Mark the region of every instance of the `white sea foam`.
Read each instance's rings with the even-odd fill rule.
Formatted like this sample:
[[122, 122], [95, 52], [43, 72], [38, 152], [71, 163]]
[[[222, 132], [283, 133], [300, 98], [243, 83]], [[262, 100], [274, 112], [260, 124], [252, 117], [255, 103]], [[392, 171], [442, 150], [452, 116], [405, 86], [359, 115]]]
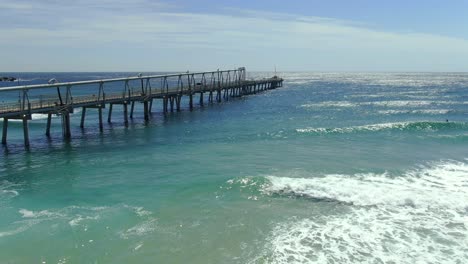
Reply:
[[380, 110], [376, 112], [383, 115], [408, 114], [412, 114], [439, 115], [447, 114], [452, 110], [448, 109], [431, 109], [411, 110], [398, 110], [393, 109], [389, 110]]
[[4, 194], [10, 195], [14, 197], [19, 195], [18, 191], [14, 190], [2, 190], [0, 191]]
[[[90, 207], [73, 205], [57, 209], [35, 210], [31, 210], [23, 208], [18, 210], [21, 219], [10, 224], [15, 229], [7, 230], [0, 230], [0, 237], [5, 236], [11, 236], [26, 231], [32, 226], [40, 223], [45, 224], [51, 223], [54, 225], [68, 225], [74, 228], [80, 226], [85, 226], [109, 217], [116, 214], [135, 214], [140, 217], [145, 217], [143, 222], [138, 225], [123, 232], [124, 235], [128, 236], [142, 234], [153, 230], [151, 225], [157, 220], [153, 217], [148, 220], [148, 215], [152, 214], [151, 212], [147, 211], [142, 207], [133, 207], [123, 204], [125, 205]], [[3, 186], [7, 186], [5, 182]]]
[[151, 233], [155, 231], [157, 226], [157, 219], [155, 218], [151, 218], [138, 224], [124, 231], [120, 232], [119, 233], [120, 237], [124, 239], [127, 239], [134, 236], [142, 236]]
[[421, 166], [398, 175], [380, 174], [333, 175], [309, 178], [298, 178], [267, 176], [267, 183], [260, 189], [267, 195], [283, 195], [309, 198], [340, 203], [344, 209], [340, 212], [317, 215], [312, 218], [293, 218], [274, 227], [263, 255], [273, 263], [363, 263], [466, 263], [468, 259], [468, 188], [468, 166], [467, 162], [445, 161], [426, 166]]
[[303, 80], [297, 79], [299, 80], [289, 80], [288, 79], [287, 84], [295, 84], [297, 85], [302, 84], [306, 84], [311, 83], [311, 80], [307, 79]]
[[53, 219], [57, 219], [59, 217], [50, 215], [50, 212], [44, 212], [46, 211], [38, 212], [34, 212], [23, 209], [21, 209], [20, 212], [22, 214], [24, 219], [17, 221], [13, 222], [10, 226], [11, 227], [15, 227], [15, 228], [8, 230], [0, 230], [0, 238], [2, 237], [13, 236], [26, 231], [32, 227], [44, 221]]
[[[420, 114], [447, 114], [451, 109], [419, 109], [422, 107], [429, 107], [427, 106], [436, 107], [436, 106], [443, 107], [458, 105], [463, 105], [468, 104], [468, 102], [456, 101], [449, 101], [429, 100], [425, 99], [415, 100], [396, 100], [374, 101], [361, 102], [343, 101], [326, 101], [313, 103], [309, 103], [300, 105], [301, 108], [310, 109], [330, 108], [343, 109], [370, 106], [380, 108], [394, 108], [392, 109], [375, 110], [381, 114], [399, 114], [403, 113]], [[359, 96], [362, 97], [381, 97], [377, 95], [369, 95], [367, 96]]]
[[19, 195], [19, 192], [21, 184], [12, 183], [8, 181], [4, 180], [0, 182], [0, 201], [6, 198], [7, 199], [15, 197]]
[[302, 108], [320, 108], [324, 107], [341, 108], [346, 108], [358, 106], [358, 103], [354, 103], [347, 101], [324, 101], [326, 102], [314, 103], [310, 103], [301, 105]]
[[444, 128], [449, 129], [458, 129], [467, 127], [467, 123], [453, 122], [448, 123], [446, 122], [433, 122], [422, 121], [418, 122], [392, 122], [388, 123], [372, 124], [359, 126], [355, 126], [334, 128], [316, 128], [312, 127], [295, 129], [297, 133], [303, 133], [334, 134], [360, 132], [372, 132], [388, 130], [407, 130], [430, 131], [437, 131]]
[[268, 194], [277, 194], [303, 196], [320, 199], [331, 200], [362, 206], [384, 205], [457, 209], [464, 210], [468, 207], [468, 165], [460, 162], [449, 162], [405, 172], [403, 175], [395, 176], [384, 174], [328, 175], [310, 178], [294, 178], [270, 176], [266, 177], [270, 184], [265, 185], [262, 191]]
[[436, 104], [436, 102], [428, 100], [412, 100], [414, 101], [406, 100], [396, 100], [392, 101], [379, 101], [366, 103], [376, 106], [391, 107], [417, 107], [426, 106], [434, 104]]
[[331, 217], [324, 217], [318, 220], [314, 219], [302, 219], [280, 224], [274, 228], [270, 242], [272, 263], [411, 263], [466, 263], [468, 257], [465, 250], [468, 246], [466, 236], [466, 226], [460, 221], [450, 219], [451, 214], [427, 214], [412, 210], [401, 209], [397, 212], [390, 210], [384, 210], [375, 208], [365, 209], [361, 208], [344, 215]]
[[110, 209], [112, 207], [104, 206], [97, 206], [93, 207], [79, 206], [72, 205], [72, 206], [67, 207], [67, 209], [74, 210], [92, 211], [102, 211]]
[[15, 235], [21, 233], [27, 230], [38, 222], [39, 221], [36, 220], [32, 221], [27, 221], [23, 223], [22, 223], [16, 228], [12, 230], [2, 231], [0, 231], [0, 238]]
[[460, 101], [450, 101], [428, 100], [390, 100], [388, 101], [383, 101], [365, 102], [361, 102], [358, 104], [363, 105], [370, 105], [380, 107], [411, 107], [413, 108], [429, 106], [436, 106], [459, 105], [464, 105], [468, 103], [468, 102]]
[[19, 212], [22, 216], [24, 218], [54, 218], [63, 217], [66, 215], [60, 212], [52, 212], [48, 210], [34, 211], [29, 210], [25, 209], [20, 209]]
[[297, 132], [302, 133], [348, 133], [358, 131], [378, 131], [390, 129], [403, 129], [409, 125], [411, 123], [407, 122], [397, 122], [393, 123], [389, 123], [373, 124], [360, 126], [356, 126], [337, 128], [316, 128], [310, 127], [308, 128], [296, 129]]
[[344, 96], [347, 98], [380, 98], [388, 100], [395, 97], [395, 100], [401, 99], [424, 100], [422, 101], [431, 100], [439, 100], [442, 98], [451, 99], [455, 98], [450, 95], [442, 95], [440, 90], [414, 90], [410, 91], [389, 91], [370, 93], [363, 93], [348, 95]]
[[143, 207], [139, 207], [135, 206], [124, 205], [124, 207], [130, 209], [136, 214], [141, 217], [150, 215], [153, 213], [149, 211], [144, 209]]
[[82, 222], [87, 221], [95, 221], [101, 218], [100, 217], [99, 215], [92, 216], [88, 216], [78, 215], [76, 216], [68, 222], [70, 226], [75, 227], [75, 226], [79, 226]]

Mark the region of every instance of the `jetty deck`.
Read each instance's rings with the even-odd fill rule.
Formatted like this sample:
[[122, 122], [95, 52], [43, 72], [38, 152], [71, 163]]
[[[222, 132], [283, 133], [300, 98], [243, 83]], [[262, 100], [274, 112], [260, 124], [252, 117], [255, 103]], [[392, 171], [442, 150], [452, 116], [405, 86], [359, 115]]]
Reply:
[[123, 78], [60, 83], [53, 78], [48, 84], [10, 87], [0, 88], [0, 94], [13, 93], [18, 93], [18, 99], [14, 102], [9, 101], [0, 103], [0, 118], [3, 118], [3, 125], [2, 144], [7, 144], [8, 119], [21, 119], [23, 124], [24, 142], [26, 148], [30, 146], [28, 124], [33, 114], [48, 114], [45, 136], [50, 137], [50, 131], [52, 115], [61, 115], [63, 136], [67, 140], [71, 137], [70, 115], [77, 108], [82, 108], [80, 127], [84, 128], [86, 109], [93, 108], [98, 110], [99, 122], [99, 129], [103, 132], [103, 109], [108, 108], [108, 122], [111, 122], [113, 105], [123, 105], [124, 124], [128, 127], [128, 119], [133, 118], [135, 102], [143, 104], [143, 111], [145, 122], [150, 119], [154, 100], [162, 100], [162, 113], [181, 111], [181, 97], [188, 96], [189, 110], [194, 108], [195, 96], [198, 96], [198, 105], [203, 106], [205, 101], [211, 103], [227, 100], [231, 97], [237, 97], [282, 87], [283, 79], [276, 76], [269, 78], [250, 80], [246, 80], [246, 71], [244, 67], [233, 70], [221, 70], [206, 72], [182, 73], [162, 75], [142, 76]]

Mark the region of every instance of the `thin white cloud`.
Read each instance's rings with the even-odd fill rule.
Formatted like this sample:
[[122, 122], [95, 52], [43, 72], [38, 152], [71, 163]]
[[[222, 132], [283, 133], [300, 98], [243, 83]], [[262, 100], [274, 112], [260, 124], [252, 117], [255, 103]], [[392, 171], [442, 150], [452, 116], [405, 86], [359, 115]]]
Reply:
[[31, 10], [33, 7], [33, 5], [29, 3], [23, 3], [15, 1], [16, 2], [10, 1], [6, 1], [0, 0], [0, 10], [5, 10], [9, 11], [16, 10]]
[[[2, 39], [0, 50], [17, 50], [21, 48], [41, 52], [52, 49], [62, 49], [62, 59], [74, 59], [73, 51], [79, 50], [86, 54], [91, 49], [108, 49], [101, 52], [102, 59], [110, 59], [111, 54], [105, 54], [110, 50], [122, 54], [128, 52], [140, 53], [155, 59], [173, 57], [179, 64], [172, 62], [166, 64], [172, 67], [187, 64], [197, 68], [206, 68], [224, 60], [242, 64], [248, 64], [257, 69], [275, 64], [284, 65], [287, 69], [334, 70], [454, 70], [463, 68], [463, 60], [468, 62], [468, 41], [464, 39], [428, 34], [390, 32], [367, 28], [364, 24], [330, 18], [295, 16], [291, 14], [271, 13], [237, 9], [227, 9], [222, 14], [192, 13], [180, 10], [173, 6], [158, 2], [142, 0], [135, 2], [109, 0], [97, 2], [89, 0], [65, 3], [53, 1], [38, 2], [12, 2], [0, 0], [0, 6], [10, 6], [10, 15], [6, 18], [1, 18], [7, 11], [0, 11], [0, 21], [17, 17], [17, 21], [4, 21], [8, 26], [0, 26], [0, 35], [9, 37]], [[11, 56], [6, 56], [9, 65], [0, 62], [0, 70], [7, 70], [12, 65], [22, 65]], [[26, 24], [21, 16], [25, 12], [29, 12]], [[32, 5], [32, 8], [15, 7], [14, 3], [24, 7]], [[92, 51], [93, 58], [101, 53]], [[143, 67], [152, 65], [148, 61]], [[131, 67], [139, 66], [130, 62]], [[71, 67], [80, 68], [72, 63]]]

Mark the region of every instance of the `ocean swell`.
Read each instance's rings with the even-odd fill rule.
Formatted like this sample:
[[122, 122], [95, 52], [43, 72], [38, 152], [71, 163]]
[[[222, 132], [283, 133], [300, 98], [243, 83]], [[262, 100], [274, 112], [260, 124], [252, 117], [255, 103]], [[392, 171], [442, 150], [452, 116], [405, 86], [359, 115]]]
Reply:
[[312, 127], [304, 128], [299, 128], [295, 131], [299, 133], [316, 134], [339, 134], [352, 133], [369, 132], [392, 131], [409, 131], [407, 132], [416, 131], [440, 131], [444, 130], [448, 131], [453, 130], [468, 130], [468, 123], [458, 122], [440, 122], [422, 121], [417, 122], [402, 122], [384, 123], [355, 126], [335, 128], [326, 128], [320, 127], [316, 128]]

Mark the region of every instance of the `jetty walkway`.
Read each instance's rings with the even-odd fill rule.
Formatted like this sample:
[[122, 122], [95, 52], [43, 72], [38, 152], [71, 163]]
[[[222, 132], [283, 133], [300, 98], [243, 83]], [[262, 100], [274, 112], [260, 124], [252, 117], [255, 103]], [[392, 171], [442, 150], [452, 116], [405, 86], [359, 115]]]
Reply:
[[199, 106], [203, 106], [206, 100], [210, 103], [227, 100], [231, 97], [237, 97], [282, 87], [283, 79], [276, 76], [269, 78], [253, 80], [246, 80], [246, 71], [244, 67], [232, 70], [220, 70], [208, 72], [182, 73], [162, 75], [145, 76], [139, 75], [135, 77], [60, 83], [52, 79], [48, 84], [8, 87], [0, 88], [0, 98], [4, 98], [3, 94], [18, 93], [18, 100], [12, 101], [0, 102], [0, 118], [3, 118], [3, 125], [2, 144], [7, 144], [8, 121], [13, 119], [22, 120], [25, 146], [29, 147], [30, 143], [29, 138], [28, 121], [32, 119], [32, 114], [47, 114], [46, 136], [50, 138], [50, 129], [53, 115], [61, 115], [63, 137], [68, 140], [71, 136], [70, 114], [77, 108], [82, 108], [80, 127], [84, 129], [86, 110], [90, 108], [98, 110], [99, 129], [103, 132], [103, 109], [108, 108], [107, 122], [111, 122], [114, 105], [122, 105], [124, 124], [128, 127], [128, 119], [133, 118], [135, 102], [143, 104], [143, 114], [146, 121], [150, 119], [154, 100], [162, 100], [163, 113], [181, 110], [181, 98], [188, 95], [190, 111], [194, 106], [194, 100], [198, 99]]

